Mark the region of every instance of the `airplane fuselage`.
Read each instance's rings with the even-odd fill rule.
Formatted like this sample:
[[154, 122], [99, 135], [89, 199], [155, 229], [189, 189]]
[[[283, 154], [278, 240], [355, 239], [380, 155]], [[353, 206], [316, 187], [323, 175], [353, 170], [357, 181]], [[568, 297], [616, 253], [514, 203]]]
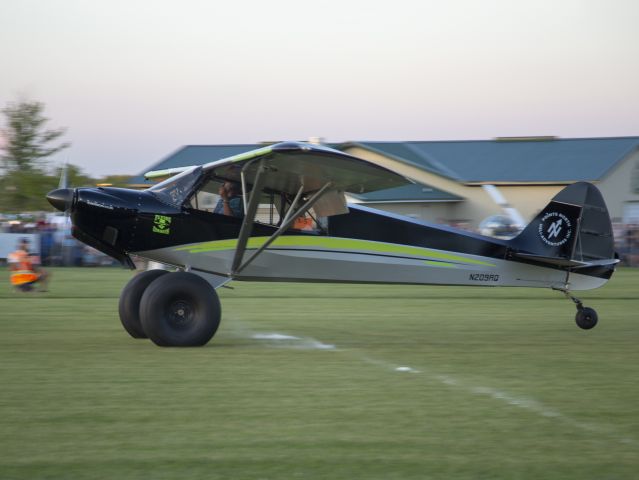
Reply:
[[[566, 288], [566, 270], [512, 258], [509, 242], [439, 225], [433, 225], [358, 205], [349, 205], [349, 213], [328, 218], [325, 231], [310, 232], [291, 229], [283, 234], [233, 280], [423, 284]], [[151, 192], [112, 188], [76, 188], [72, 212], [74, 236], [125, 263], [130, 263], [130, 254], [191, 271], [225, 276], [229, 274], [242, 219], [173, 205], [162, 201]], [[612, 269], [600, 267], [570, 274], [570, 289], [577, 290], [596, 288], [604, 284], [612, 273]], [[275, 226], [255, 222], [246, 254], [260, 247], [275, 230]]]

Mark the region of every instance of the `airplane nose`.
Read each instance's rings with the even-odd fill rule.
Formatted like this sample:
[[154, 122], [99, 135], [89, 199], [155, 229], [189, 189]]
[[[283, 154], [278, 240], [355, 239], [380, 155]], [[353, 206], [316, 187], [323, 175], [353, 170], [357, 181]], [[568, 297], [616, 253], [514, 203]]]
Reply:
[[70, 209], [72, 205], [73, 201], [74, 193], [73, 189], [64, 188], [54, 190], [48, 193], [46, 197], [50, 204], [57, 209], [64, 212]]

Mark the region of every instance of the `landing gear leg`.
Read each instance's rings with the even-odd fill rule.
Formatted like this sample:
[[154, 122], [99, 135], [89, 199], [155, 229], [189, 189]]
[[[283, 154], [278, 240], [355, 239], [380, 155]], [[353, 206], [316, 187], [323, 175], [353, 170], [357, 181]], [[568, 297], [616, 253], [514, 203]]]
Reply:
[[577, 311], [575, 318], [575, 322], [581, 329], [588, 330], [596, 326], [598, 321], [598, 315], [594, 309], [584, 306], [581, 300], [575, 297], [566, 289], [557, 289], [559, 290], [576, 305]]

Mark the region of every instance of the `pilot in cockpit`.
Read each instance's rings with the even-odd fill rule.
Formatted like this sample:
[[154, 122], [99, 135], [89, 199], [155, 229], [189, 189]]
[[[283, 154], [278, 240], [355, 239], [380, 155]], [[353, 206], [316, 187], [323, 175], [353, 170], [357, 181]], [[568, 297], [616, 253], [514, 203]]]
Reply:
[[221, 214], [240, 218], [244, 216], [243, 201], [241, 195], [241, 186], [236, 182], [226, 181], [219, 189], [218, 193], [220, 197], [214, 210], [213, 213]]

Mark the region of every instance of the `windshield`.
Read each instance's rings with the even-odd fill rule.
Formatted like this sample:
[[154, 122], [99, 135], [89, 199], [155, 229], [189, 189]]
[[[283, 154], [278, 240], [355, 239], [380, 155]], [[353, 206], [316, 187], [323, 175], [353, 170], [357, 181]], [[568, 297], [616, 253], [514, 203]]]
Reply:
[[183, 172], [151, 187], [149, 191], [156, 195], [160, 200], [180, 207], [185, 201], [193, 189], [200, 177], [202, 172], [202, 167], [198, 166]]

